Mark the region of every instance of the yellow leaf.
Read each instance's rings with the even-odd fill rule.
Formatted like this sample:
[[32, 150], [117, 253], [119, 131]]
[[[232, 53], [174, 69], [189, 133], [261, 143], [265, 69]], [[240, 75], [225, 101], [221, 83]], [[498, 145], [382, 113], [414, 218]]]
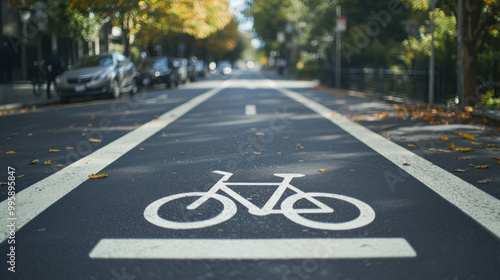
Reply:
[[500, 148], [486, 148], [487, 151], [500, 151]]
[[49, 149], [49, 152], [52, 153], [60, 152], [60, 150], [56, 149]]
[[254, 155], [261, 155], [261, 152], [253, 152]]
[[435, 151], [435, 149], [434, 148], [430, 148], [427, 150], [431, 151]]
[[319, 172], [325, 173], [327, 171], [323, 169], [318, 169]]
[[6, 152], [6, 154], [14, 154], [17, 152], [13, 151], [10, 151]]
[[448, 150], [452, 150], [456, 147], [455, 146], [453, 142], [451, 143], [450, 144], [448, 148]]
[[20, 176], [16, 176], [16, 178], [21, 178], [25, 176], [23, 175], [18, 175]]
[[255, 135], [259, 136], [263, 136], [266, 135], [262, 132], [258, 132], [256, 133], [255, 134]]
[[474, 135], [466, 134], [468, 133], [463, 133], [462, 136], [464, 139], [473, 140], [477, 140], [477, 139]]
[[461, 135], [459, 136], [463, 135], [463, 133], [456, 131], [452, 133], [456, 134], [454, 135]]
[[420, 140], [424, 141], [428, 141], [428, 139], [427, 138], [423, 138]]
[[44, 162], [44, 165], [51, 165], [52, 164], [51, 160], [48, 160]]
[[473, 168], [480, 169], [485, 169], [489, 168], [489, 165], [476, 165], [478, 166], [474, 165], [470, 165], [473, 166], [475, 167]]
[[63, 168], [65, 166], [60, 164], [56, 166], [59, 168]]
[[66, 147], [66, 150], [74, 150], [74, 147]]
[[34, 160], [33, 160], [29, 162], [28, 161], [28, 165], [32, 165], [38, 163], [39, 161], [40, 160], [36, 159]]
[[88, 176], [91, 179], [97, 179], [104, 178], [108, 177], [108, 174], [101, 173], [103, 174], [92, 174]]
[[446, 137], [442, 136], [438, 138], [438, 140], [443, 141], [448, 141], [449, 139], [449, 137]]
[[498, 145], [496, 144], [487, 144], [487, 147], [498, 147]]
[[103, 141], [99, 139], [90, 138], [89, 140], [88, 138], [88, 141], [94, 143], [99, 143]]
[[181, 155], [182, 155], [186, 154], [183, 152], [178, 153]]
[[139, 148], [140, 151], [144, 151], [146, 149], [142, 148]]
[[412, 148], [417, 147], [413, 144], [408, 144], [407, 146]]
[[454, 146], [454, 150], [464, 152], [471, 152], [475, 150], [469, 147], [460, 147], [456, 146], [455, 148]]

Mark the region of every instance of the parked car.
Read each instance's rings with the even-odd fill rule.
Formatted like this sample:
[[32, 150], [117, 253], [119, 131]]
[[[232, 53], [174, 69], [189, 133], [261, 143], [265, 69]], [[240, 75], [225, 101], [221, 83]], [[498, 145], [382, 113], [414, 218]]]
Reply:
[[169, 88], [174, 82], [177, 86], [179, 82], [179, 75], [177, 70], [174, 66], [173, 60], [167, 57], [153, 57], [151, 58], [147, 58], [143, 61], [139, 62], [137, 66], [138, 74], [136, 77], [138, 85], [146, 87], [151, 86], [155, 84], [166, 84]]
[[175, 59], [174, 60], [174, 64], [175, 68], [177, 68], [179, 75], [179, 82], [185, 84], [187, 81], [189, 77], [188, 74], [188, 60], [185, 58], [177, 58]]
[[221, 62], [217, 63], [217, 72], [222, 74], [227, 75], [231, 73], [232, 71], [232, 65], [230, 61], [219, 61]]
[[194, 70], [198, 78], [199, 77], [205, 77], [207, 76], [209, 71], [208, 67], [203, 60], [198, 60], [194, 62]]
[[108, 95], [114, 98], [118, 98], [124, 93], [135, 94], [137, 90], [136, 80], [134, 79], [135, 71], [134, 64], [122, 54], [117, 51], [112, 53], [104, 53], [96, 55], [87, 55], [83, 56], [68, 70], [56, 78], [56, 89], [60, 97], [61, 103], [67, 103], [71, 98], [96, 95]]

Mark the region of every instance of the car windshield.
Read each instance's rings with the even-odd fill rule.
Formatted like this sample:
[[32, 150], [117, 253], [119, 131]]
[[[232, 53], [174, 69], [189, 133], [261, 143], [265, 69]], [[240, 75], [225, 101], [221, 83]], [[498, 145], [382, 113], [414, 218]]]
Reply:
[[91, 56], [81, 57], [78, 61], [74, 68], [94, 67], [105, 66], [112, 66], [113, 64], [113, 59], [111, 55], [100, 55], [98, 56]]
[[147, 70], [151, 69], [158, 70], [162, 69], [166, 67], [166, 59], [146, 59], [146, 60], [140, 63], [139, 62], [138, 69], [143, 70]]

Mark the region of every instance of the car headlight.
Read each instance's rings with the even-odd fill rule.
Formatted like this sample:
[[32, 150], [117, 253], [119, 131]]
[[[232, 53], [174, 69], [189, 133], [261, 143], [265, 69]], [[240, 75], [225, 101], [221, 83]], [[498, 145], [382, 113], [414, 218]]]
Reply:
[[160, 72], [158, 71], [157, 70], [154, 74], [155, 77], [159, 77], [160, 76]]
[[95, 80], [102, 80], [110, 78], [111, 74], [110, 72], [105, 72], [107, 73], [103, 73], [95, 76], [94, 79]]

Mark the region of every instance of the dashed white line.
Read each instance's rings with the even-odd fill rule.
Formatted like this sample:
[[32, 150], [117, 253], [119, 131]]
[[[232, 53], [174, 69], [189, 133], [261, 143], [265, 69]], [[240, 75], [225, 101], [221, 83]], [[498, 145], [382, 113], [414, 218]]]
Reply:
[[245, 106], [245, 115], [255, 115], [257, 114], [256, 107], [255, 105], [250, 104]]

